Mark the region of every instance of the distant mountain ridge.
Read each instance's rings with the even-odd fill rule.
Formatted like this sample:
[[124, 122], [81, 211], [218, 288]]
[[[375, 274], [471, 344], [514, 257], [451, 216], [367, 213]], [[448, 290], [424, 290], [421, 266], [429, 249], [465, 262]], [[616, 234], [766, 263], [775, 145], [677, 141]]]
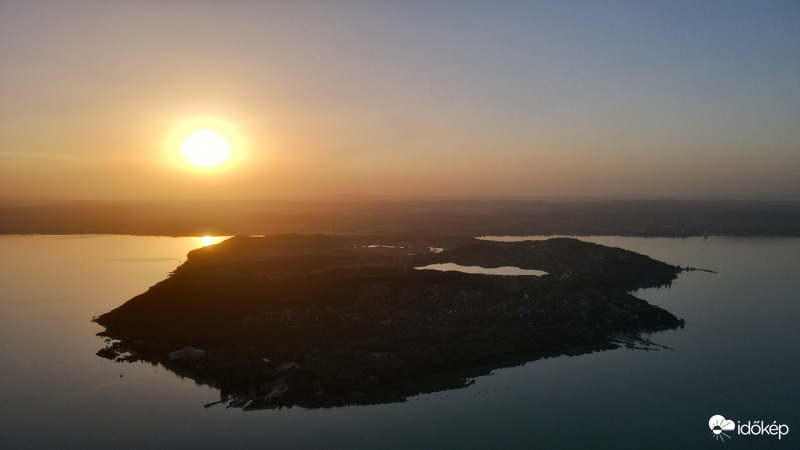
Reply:
[[370, 200], [348, 201], [254, 201], [160, 202], [64, 201], [17, 204], [0, 204], [0, 234], [117, 234], [187, 236], [208, 235], [259, 235], [294, 232], [306, 233], [377, 234], [404, 232], [410, 234], [499, 235], [565, 234], [569, 235], [690, 236], [713, 235], [746, 236], [800, 236], [800, 202], [759, 201], [621, 200], [555, 202], [536, 200], [433, 200], [399, 201]]

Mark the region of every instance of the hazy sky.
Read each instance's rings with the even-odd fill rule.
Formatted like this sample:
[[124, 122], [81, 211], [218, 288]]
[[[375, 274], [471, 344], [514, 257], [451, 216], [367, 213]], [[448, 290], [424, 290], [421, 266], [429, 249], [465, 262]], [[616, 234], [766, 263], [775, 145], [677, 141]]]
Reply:
[[[800, 2], [794, 1], [390, 1], [0, 1], [0, 195], [34, 195], [126, 199], [264, 197], [349, 193], [403, 195], [543, 195], [685, 197], [800, 196]], [[242, 160], [234, 167], [211, 175], [188, 171], [170, 161], [170, 137], [180, 125], [197, 118], [212, 119], [237, 131]]]

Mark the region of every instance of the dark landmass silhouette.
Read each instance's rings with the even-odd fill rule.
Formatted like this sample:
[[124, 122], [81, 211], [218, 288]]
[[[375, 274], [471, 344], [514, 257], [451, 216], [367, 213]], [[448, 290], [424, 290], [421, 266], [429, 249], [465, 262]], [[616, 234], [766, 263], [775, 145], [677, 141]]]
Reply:
[[749, 236], [800, 236], [800, 203], [771, 201], [689, 201], [667, 200], [627, 201], [583, 201], [561, 202], [518, 200], [463, 200], [371, 201], [231, 201], [175, 202], [62, 201], [30, 203], [0, 202], [0, 234], [116, 234], [182, 236], [215, 235], [265, 235], [283, 233], [390, 234], [399, 233], [473, 236], [488, 235], [607, 235], [680, 237], [710, 235]]
[[[251, 408], [289, 406], [317, 407], [399, 401], [413, 394], [466, 386], [472, 377], [498, 368], [546, 357], [618, 348], [621, 335], [629, 347], [639, 333], [683, 326], [678, 317], [629, 294], [635, 289], [670, 285], [682, 269], [632, 252], [566, 238], [509, 243], [451, 237], [351, 236], [283, 234], [264, 237], [234, 237], [222, 243], [192, 251], [187, 261], [165, 280], [117, 308], [96, 318], [111, 343], [97, 354], [110, 359], [155, 361], [182, 375], [217, 387], [239, 398], [236, 405]], [[414, 269], [423, 265], [446, 262], [487, 267], [513, 266], [546, 271], [544, 276], [503, 276]], [[206, 351], [204, 357], [170, 360], [169, 353], [189, 346]]]

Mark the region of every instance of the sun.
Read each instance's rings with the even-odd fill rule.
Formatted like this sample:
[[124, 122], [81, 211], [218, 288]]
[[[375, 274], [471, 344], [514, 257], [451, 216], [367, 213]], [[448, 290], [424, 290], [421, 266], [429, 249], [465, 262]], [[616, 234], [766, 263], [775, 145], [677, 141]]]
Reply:
[[175, 165], [183, 169], [203, 174], [212, 174], [226, 171], [232, 168], [242, 161], [246, 155], [245, 143], [240, 132], [231, 122], [218, 119], [200, 118], [191, 118], [183, 121], [176, 126], [166, 139], [165, 146], [169, 157]]
[[188, 163], [201, 168], [212, 168], [220, 166], [230, 159], [232, 153], [230, 144], [222, 134], [212, 129], [199, 129], [190, 132], [181, 140], [180, 150], [183, 157]]

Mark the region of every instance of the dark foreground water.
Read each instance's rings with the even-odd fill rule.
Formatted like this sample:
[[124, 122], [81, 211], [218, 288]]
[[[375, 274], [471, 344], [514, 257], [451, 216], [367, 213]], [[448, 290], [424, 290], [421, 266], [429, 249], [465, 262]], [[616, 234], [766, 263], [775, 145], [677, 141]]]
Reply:
[[[683, 239], [592, 237], [581, 239], [629, 249], [669, 263], [718, 271], [682, 273], [670, 289], [640, 291], [638, 295], [686, 319], [686, 329], [658, 333], [647, 337], [673, 349], [648, 352], [622, 349], [574, 357], [561, 357], [498, 370], [464, 389], [417, 396], [401, 404], [310, 410], [296, 408], [247, 412], [218, 406], [206, 409], [201, 406], [219, 399], [219, 392], [175, 375], [156, 365], [111, 363], [94, 355], [103, 344], [91, 317], [112, 309], [167, 276], [192, 248], [202, 245], [201, 239], [115, 236], [0, 236], [0, 425], [0, 448], [169, 448], [577, 448], [800, 448], [800, 238], [699, 238]], [[741, 435], [735, 428], [723, 442], [715, 440], [707, 421], [716, 414], [741, 424], [756, 421], [790, 427], [787, 436]]]

